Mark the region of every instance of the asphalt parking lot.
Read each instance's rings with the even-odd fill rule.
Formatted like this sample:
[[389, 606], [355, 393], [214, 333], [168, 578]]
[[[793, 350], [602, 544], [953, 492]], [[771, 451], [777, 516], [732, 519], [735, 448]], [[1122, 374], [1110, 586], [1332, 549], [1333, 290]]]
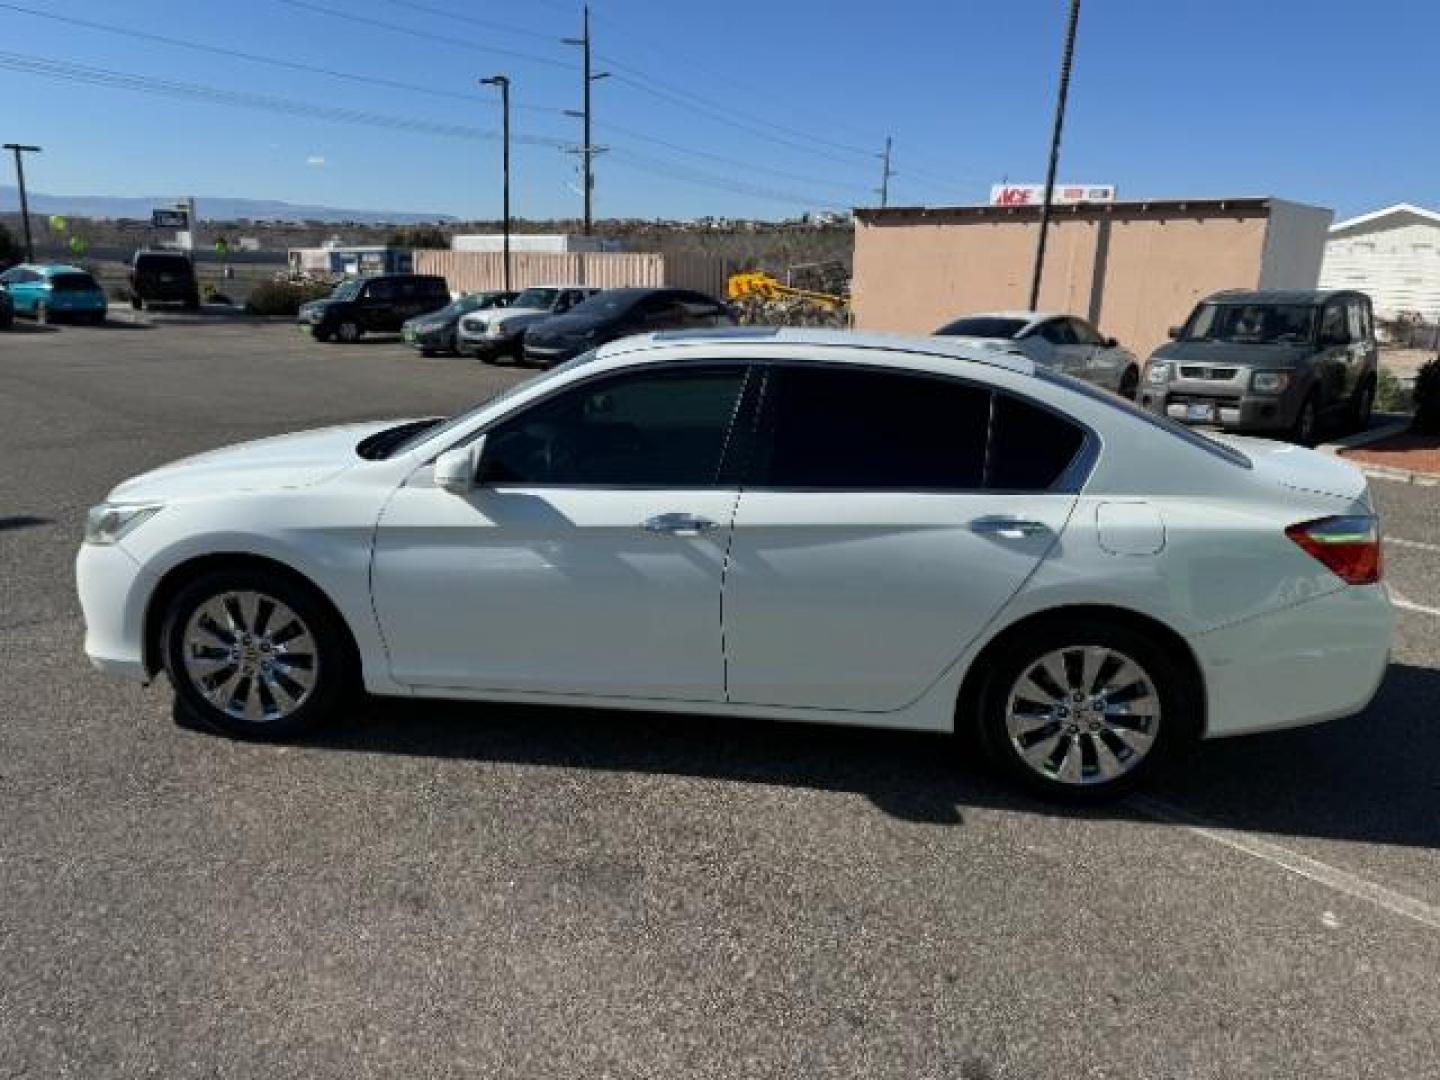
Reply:
[[1022, 798], [934, 737], [576, 710], [375, 702], [305, 746], [244, 745], [174, 723], [167, 691], [107, 680], [87, 665], [70, 569], [85, 509], [120, 479], [182, 455], [255, 436], [353, 419], [452, 412], [515, 379], [516, 372], [451, 358], [423, 360], [393, 341], [323, 347], [282, 326], [161, 324], [153, 328], [21, 328], [0, 341], [0, 1076], [324, 1077], [417, 1076], [1250, 1077], [1417, 1077], [1435, 1074], [1440, 1046], [1440, 489], [1374, 482], [1386, 523], [1389, 579], [1402, 606], [1392, 672], [1366, 715], [1316, 728], [1204, 746], [1142, 796], [1102, 812], [1068, 812]]

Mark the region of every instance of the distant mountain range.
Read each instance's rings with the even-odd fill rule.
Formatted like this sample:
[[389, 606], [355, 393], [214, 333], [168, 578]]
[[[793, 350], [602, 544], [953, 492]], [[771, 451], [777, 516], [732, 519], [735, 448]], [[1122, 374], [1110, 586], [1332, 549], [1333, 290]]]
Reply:
[[[210, 198], [197, 196], [197, 209], [202, 220], [277, 220], [291, 222], [318, 221], [327, 223], [408, 224], [457, 221], [453, 216], [421, 212], [358, 210], [287, 203], [282, 201], [220, 197]], [[31, 213], [47, 215], [57, 214], [81, 217], [112, 219], [119, 218], [148, 219], [152, 210], [174, 207], [174, 197], [122, 197], [91, 195], [52, 195], [31, 190], [27, 192]], [[18, 189], [14, 186], [0, 185], [0, 212], [19, 211]]]

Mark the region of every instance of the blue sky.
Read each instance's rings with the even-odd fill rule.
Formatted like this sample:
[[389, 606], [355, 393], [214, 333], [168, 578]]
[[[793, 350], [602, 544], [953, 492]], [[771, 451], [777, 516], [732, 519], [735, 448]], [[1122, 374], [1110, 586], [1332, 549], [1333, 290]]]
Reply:
[[[243, 196], [359, 208], [436, 211], [470, 217], [499, 215], [499, 143], [478, 134], [500, 128], [497, 95], [474, 81], [504, 71], [514, 80], [514, 210], [523, 217], [579, 214], [575, 161], [554, 145], [579, 143], [579, 122], [554, 110], [579, 107], [578, 50], [557, 40], [579, 31], [579, 4], [561, 0], [76, 0], [0, 0], [0, 136], [46, 147], [27, 169], [33, 189], [60, 194]], [[884, 137], [896, 140], [892, 204], [983, 202], [993, 181], [1042, 181], [1065, 0], [773, 0], [769, 4], [644, 0], [595, 0], [596, 65], [613, 76], [595, 84], [596, 142], [614, 149], [597, 160], [597, 216], [791, 215], [806, 209], [874, 203]], [[1440, 149], [1435, 110], [1440, 94], [1430, 56], [1440, 37], [1440, 5], [1421, 0], [1204, 0], [1086, 0], [1082, 14], [1060, 179], [1118, 185], [1122, 197], [1270, 194], [1332, 207], [1342, 217], [1399, 201], [1440, 204]], [[400, 120], [405, 131], [341, 122], [335, 117], [247, 109], [211, 100], [179, 100], [14, 70], [39, 59]], [[22, 8], [225, 48], [223, 56], [24, 14]], [[236, 52], [430, 88], [430, 95], [248, 61]], [[462, 129], [457, 137], [412, 128], [418, 124]]]

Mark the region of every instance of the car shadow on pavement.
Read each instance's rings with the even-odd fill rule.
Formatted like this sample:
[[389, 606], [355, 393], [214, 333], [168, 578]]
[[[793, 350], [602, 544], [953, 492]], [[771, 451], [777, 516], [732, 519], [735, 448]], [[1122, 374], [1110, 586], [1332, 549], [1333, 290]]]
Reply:
[[896, 819], [934, 825], [962, 825], [967, 807], [1054, 816], [1202, 822], [1209, 826], [1294, 836], [1440, 849], [1440, 670], [1394, 664], [1373, 706], [1355, 718], [1283, 732], [1203, 743], [1154, 777], [1139, 798], [1091, 809], [1037, 801], [992, 771], [975, 752], [949, 736], [755, 720], [534, 706], [369, 699], [342, 721], [306, 739], [307, 746], [338, 751], [419, 756], [565, 768], [651, 773], [859, 794]]
[[0, 532], [55, 524], [53, 519], [29, 515], [12, 515], [10, 516], [0, 516]]
[[60, 326], [49, 323], [40, 323], [16, 318], [8, 327], [4, 329], [3, 333], [29, 334], [42, 333], [51, 333], [58, 332]]

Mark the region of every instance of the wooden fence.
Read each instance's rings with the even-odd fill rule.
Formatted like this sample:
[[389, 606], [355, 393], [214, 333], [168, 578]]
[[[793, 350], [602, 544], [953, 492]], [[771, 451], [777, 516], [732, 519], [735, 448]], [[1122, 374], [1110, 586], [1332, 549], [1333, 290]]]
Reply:
[[[652, 253], [511, 253], [512, 287], [518, 289], [530, 286], [578, 284], [607, 288], [626, 287], [668, 287], [694, 289], [723, 300], [730, 267], [726, 259], [705, 255], [666, 256]], [[444, 250], [416, 250], [415, 273], [443, 275], [453, 293], [464, 293], [503, 288], [504, 278], [503, 254], [494, 252], [459, 252]]]

